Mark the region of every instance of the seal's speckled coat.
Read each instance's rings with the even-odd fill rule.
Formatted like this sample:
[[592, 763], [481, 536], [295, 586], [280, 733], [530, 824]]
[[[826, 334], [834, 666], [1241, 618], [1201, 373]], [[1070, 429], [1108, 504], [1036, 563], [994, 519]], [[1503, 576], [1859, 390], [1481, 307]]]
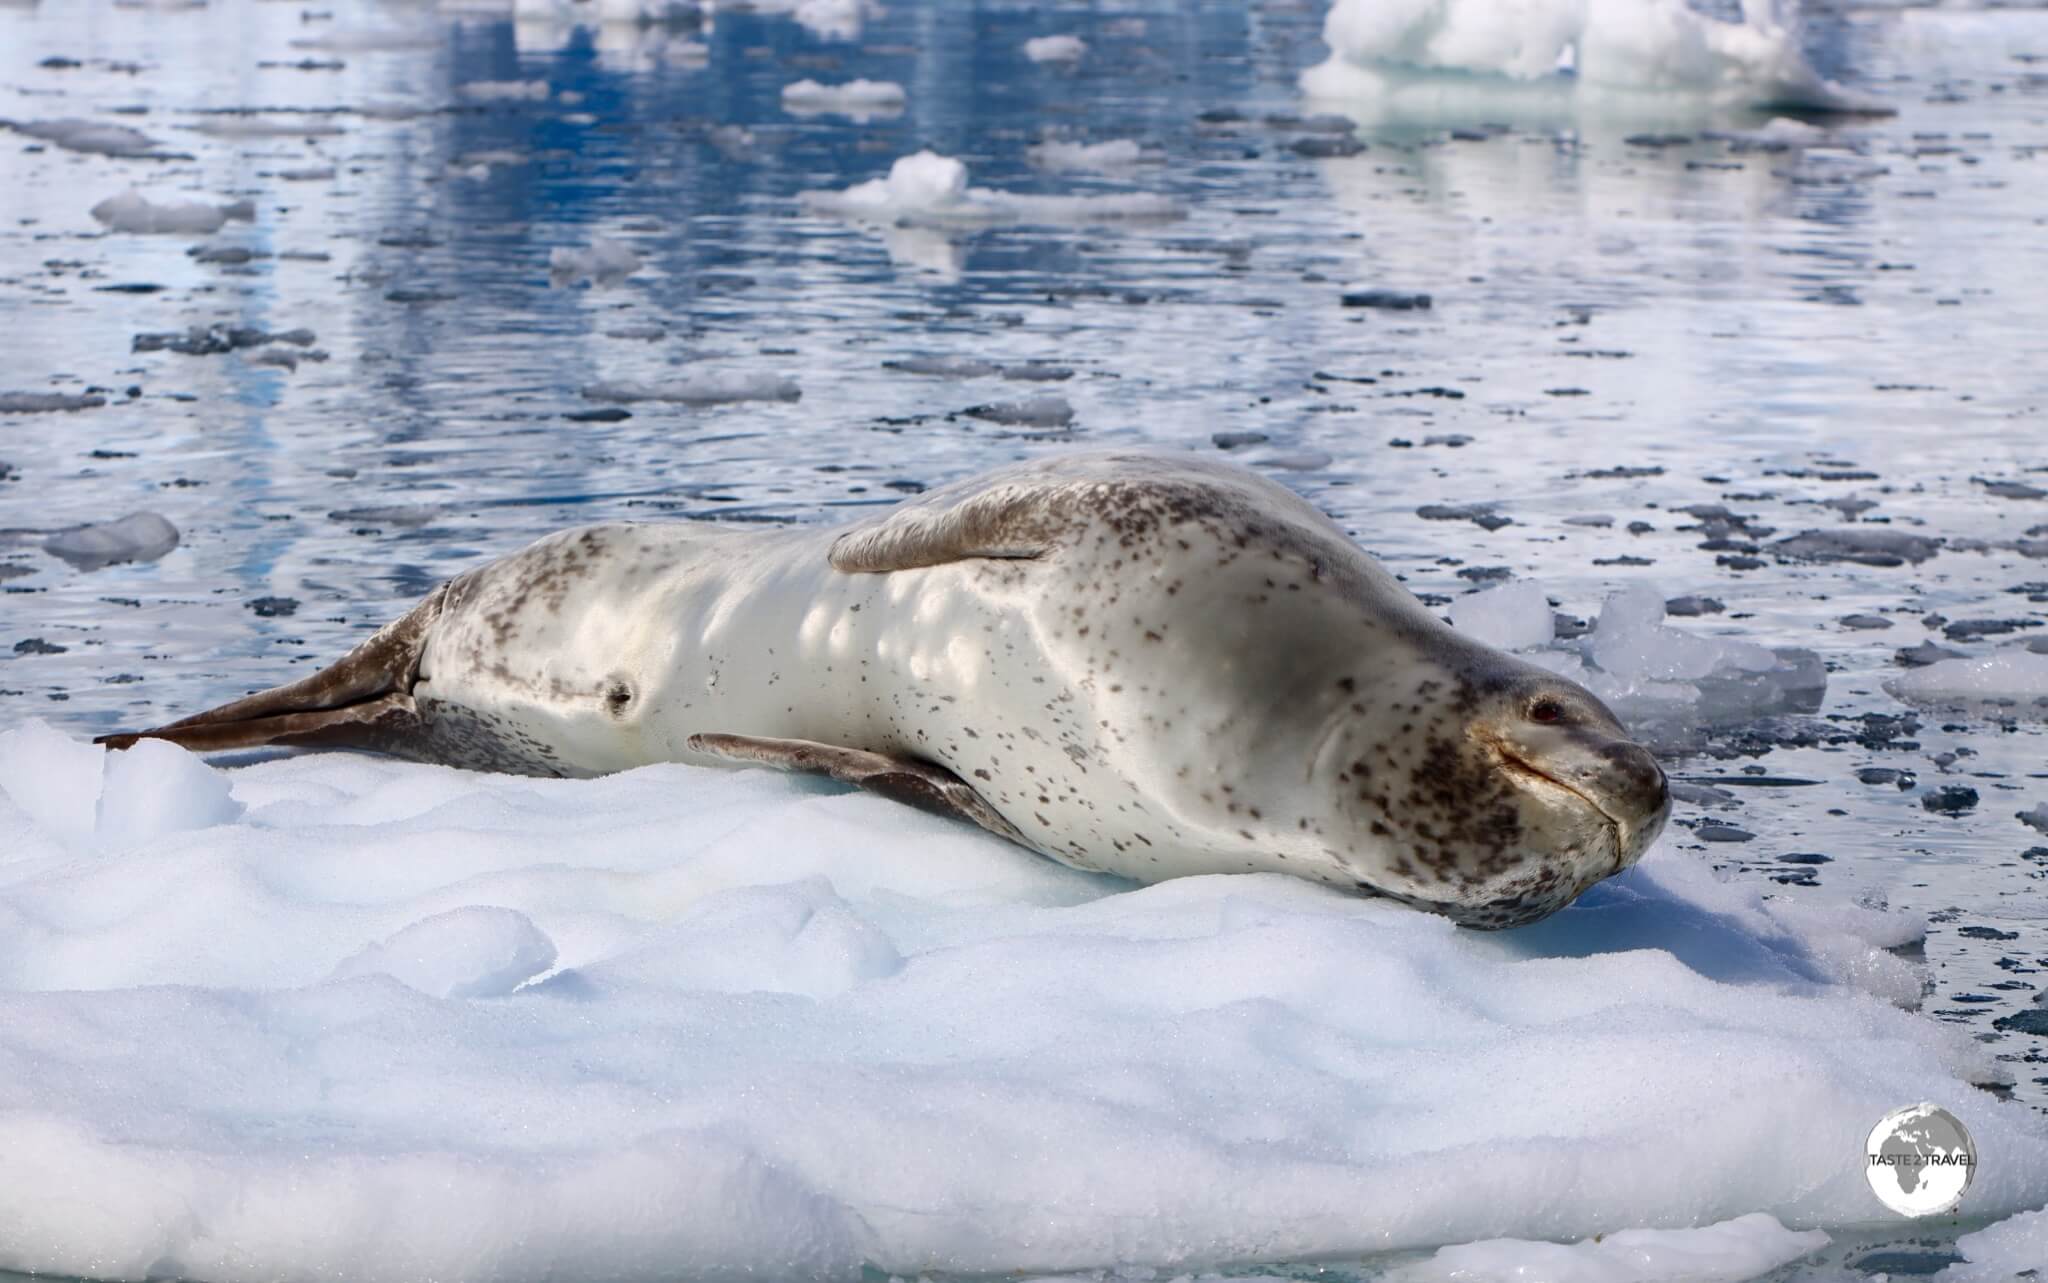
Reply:
[[852, 529], [740, 532], [692, 524], [621, 524], [565, 531], [455, 579], [339, 664], [314, 677], [148, 733], [203, 749], [261, 743], [347, 744], [480, 769], [586, 776], [658, 761], [768, 761], [831, 773], [963, 815], [1070, 864], [1149, 881], [1202, 872], [1275, 869], [1424, 906], [1478, 927], [1538, 919], [1642, 855], [1669, 812], [1663, 773], [1588, 691], [1451, 631], [1311, 505], [1240, 468], [1186, 456], [1130, 452], [1069, 455], [1014, 466], [932, 492]]

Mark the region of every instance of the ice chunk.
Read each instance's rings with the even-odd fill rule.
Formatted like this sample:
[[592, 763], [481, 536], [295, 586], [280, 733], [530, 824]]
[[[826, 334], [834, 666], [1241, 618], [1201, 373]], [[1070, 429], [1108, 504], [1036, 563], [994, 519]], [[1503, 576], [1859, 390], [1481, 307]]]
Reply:
[[749, 6], [754, 12], [788, 16], [819, 38], [830, 40], [851, 40], [860, 37], [866, 18], [881, 13], [881, 6], [872, 0], [750, 0]]
[[216, 138], [251, 140], [282, 138], [307, 138], [340, 136], [346, 132], [343, 126], [331, 120], [304, 116], [275, 120], [244, 114], [231, 114], [212, 117], [190, 128], [196, 132]]
[[614, 284], [638, 270], [642, 263], [639, 253], [632, 247], [619, 241], [597, 238], [586, 250], [558, 247], [551, 251], [549, 259], [550, 279], [553, 284], [562, 285], [586, 278], [595, 286]]
[[43, 543], [44, 550], [80, 570], [92, 571], [116, 564], [157, 560], [176, 548], [180, 538], [177, 528], [161, 515], [151, 512], [140, 512], [110, 522], [89, 524], [53, 533]]
[[1429, 1261], [1394, 1271], [1388, 1283], [1520, 1283], [1539, 1278], [1548, 1283], [1665, 1283], [1682, 1278], [1687, 1283], [1745, 1283], [1827, 1245], [1831, 1237], [1819, 1230], [1792, 1231], [1768, 1214], [1754, 1213], [1698, 1228], [1670, 1229], [1630, 1228], [1569, 1244], [1513, 1239], [1495, 1239], [1439, 1249]]
[[332, 974], [337, 980], [381, 973], [429, 996], [452, 999], [502, 997], [555, 966], [557, 946], [523, 913], [503, 907], [467, 906], [439, 913], [411, 924], [380, 943], [368, 947], [344, 960]]
[[139, 131], [124, 125], [77, 118], [63, 118], [50, 120], [18, 121], [0, 121], [5, 126], [19, 133], [77, 152], [121, 157], [150, 158], [158, 155], [156, 141]]
[[624, 403], [650, 401], [702, 405], [755, 401], [795, 401], [801, 398], [801, 390], [796, 380], [788, 376], [732, 371], [691, 372], [682, 378], [655, 383], [624, 381], [606, 381], [585, 386], [582, 391], [587, 399]]
[[1458, 598], [1447, 609], [1453, 627], [1485, 644], [1510, 651], [1551, 644], [1554, 634], [1553, 613], [1544, 590], [1532, 582], [1519, 580]]
[[545, 79], [528, 80], [474, 81], [459, 85], [457, 92], [464, 98], [474, 102], [503, 102], [510, 101], [543, 102], [550, 96], [550, 87]]
[[1122, 139], [1090, 144], [1052, 140], [1035, 145], [1028, 149], [1027, 155], [1033, 164], [1043, 169], [1063, 171], [1107, 171], [1125, 168], [1139, 163], [1143, 158], [1142, 147], [1135, 140]]
[[1777, 661], [1770, 650], [1750, 643], [1697, 635], [1661, 625], [1666, 613], [1665, 597], [1651, 586], [1639, 585], [1609, 596], [1586, 645], [1586, 652], [1604, 673], [1628, 683], [1694, 681], [1726, 668], [1758, 673], [1772, 669]]
[[895, 160], [888, 177], [870, 180], [841, 191], [805, 191], [799, 201], [811, 211], [886, 225], [907, 222], [964, 227], [1033, 221], [1048, 223], [1171, 219], [1185, 216], [1180, 204], [1168, 198], [1146, 194], [1108, 194], [1064, 197], [1016, 194], [969, 186], [967, 169], [959, 160], [924, 151]]
[[1944, 659], [1883, 682], [1884, 689], [1899, 699], [1920, 706], [1986, 714], [2021, 714], [2033, 717], [2048, 715], [2048, 655], [2023, 645], [2004, 648], [1986, 657]]
[[2044, 1262], [2048, 1262], [2048, 1208], [2021, 1213], [1957, 1238], [1955, 1246], [1964, 1261], [1950, 1264], [1934, 1276], [1934, 1283], [2006, 1283], [2038, 1276]]
[[1302, 75], [1303, 88], [1312, 95], [1340, 99], [1388, 98], [1418, 76], [1467, 76], [1466, 88], [1482, 89], [1489, 78], [1506, 85], [1540, 83], [1560, 99], [1601, 102], [1653, 95], [1696, 98], [1702, 106], [1796, 107], [1822, 110], [1881, 111], [1882, 104], [1821, 77], [1803, 55], [1796, 7], [1769, 0], [1745, 0], [1737, 20], [1710, 16], [1676, 0], [1532, 0], [1505, 8], [1495, 0], [1335, 0], [1326, 17], [1322, 36], [1333, 52], [1327, 60]]
[[249, 221], [254, 217], [253, 205], [245, 200], [222, 206], [202, 202], [179, 201], [157, 204], [131, 189], [121, 194], [103, 200], [89, 210], [92, 217], [112, 231], [129, 233], [202, 235], [216, 232], [231, 218]]
[[1088, 47], [1084, 40], [1072, 35], [1060, 34], [1029, 39], [1023, 44], [1023, 51], [1028, 59], [1038, 63], [1074, 63], [1083, 58], [1087, 52]]
[[1071, 423], [1074, 417], [1073, 408], [1064, 397], [1055, 393], [1012, 401], [986, 404], [969, 408], [966, 413], [974, 417], [1001, 424], [1037, 427], [1063, 427]]
[[836, 114], [846, 116], [858, 122], [900, 114], [908, 99], [902, 86], [894, 82], [868, 80], [863, 78], [836, 85], [805, 79], [785, 86], [780, 96], [785, 109], [796, 115]]
[[6, 392], [0, 394], [0, 414], [19, 413], [69, 412], [106, 405], [104, 396], [93, 394], [78, 395], [54, 393]]
[[1805, 531], [1772, 543], [1768, 550], [1784, 557], [1816, 561], [1842, 561], [1881, 567], [1896, 567], [1910, 562], [1917, 565], [1936, 555], [1942, 545], [1942, 540], [1906, 532], [1857, 526], [1857, 527]]
[[130, 849], [143, 846], [165, 835], [229, 824], [241, 817], [244, 807], [232, 798], [229, 778], [188, 751], [162, 741], [142, 740], [126, 751], [109, 753], [97, 804], [96, 833], [99, 846], [109, 849]]

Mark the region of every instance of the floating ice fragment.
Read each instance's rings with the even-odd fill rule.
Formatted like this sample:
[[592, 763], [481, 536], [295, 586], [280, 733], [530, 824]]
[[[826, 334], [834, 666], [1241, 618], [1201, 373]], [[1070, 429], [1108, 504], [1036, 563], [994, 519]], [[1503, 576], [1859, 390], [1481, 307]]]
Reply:
[[460, 999], [502, 997], [555, 965], [557, 946], [523, 913], [504, 907], [468, 906], [429, 916], [343, 960], [332, 973], [335, 980], [384, 973], [413, 989], [437, 998]]
[[6, 392], [0, 394], [0, 414], [21, 413], [70, 412], [105, 405], [105, 397], [98, 394], [84, 394], [80, 395], [56, 393]]
[[1023, 44], [1023, 51], [1027, 58], [1037, 63], [1071, 63], [1079, 61], [1087, 52], [1088, 47], [1084, 40], [1072, 35], [1060, 34], [1029, 39]]
[[754, 12], [788, 16], [819, 38], [830, 40], [851, 40], [859, 37], [866, 19], [881, 12], [881, 6], [870, 0], [750, 0], [749, 6]]
[[472, 81], [458, 86], [457, 91], [462, 97], [474, 102], [499, 102], [514, 101], [537, 102], [547, 101], [551, 89], [545, 79], [528, 80]]
[[598, 238], [586, 249], [559, 247], [552, 250], [549, 258], [550, 280], [556, 286], [587, 278], [594, 286], [604, 286], [622, 280], [640, 268], [642, 261], [637, 251], [622, 242]]
[[52, 534], [43, 543], [44, 550], [82, 571], [94, 571], [113, 564], [154, 561], [179, 546], [179, 531], [167, 519], [153, 512], [140, 512], [109, 522], [84, 525]]
[[232, 798], [228, 777], [185, 749], [160, 741], [144, 739], [126, 751], [109, 754], [96, 807], [96, 841], [103, 849], [122, 850], [138, 848], [169, 834], [230, 824], [242, 816], [244, 807]]
[[1687, 1283], [1745, 1283], [1827, 1245], [1832, 1240], [1823, 1230], [1792, 1231], [1766, 1213], [1753, 1213], [1730, 1220], [1693, 1228], [1671, 1229], [1630, 1228], [1569, 1244], [1519, 1239], [1498, 1239], [1440, 1248], [1430, 1260], [1393, 1271], [1388, 1283], [1520, 1283], [1539, 1278], [1546, 1283], [1669, 1283], [1682, 1278]]
[[1983, 658], [1947, 658], [1882, 682], [1884, 689], [1901, 700], [1918, 706], [1983, 714], [2048, 716], [2048, 656], [2022, 645], [2005, 648]]
[[1943, 543], [1941, 539], [1899, 531], [1856, 527], [1845, 529], [1809, 530], [1771, 543], [1768, 549], [1779, 556], [1814, 561], [1843, 561], [1879, 567], [1896, 567], [1908, 562], [1919, 564], [1936, 555]]
[[1128, 220], [1163, 220], [1184, 217], [1183, 207], [1169, 198], [1146, 194], [1108, 194], [1081, 196], [1047, 196], [1016, 194], [969, 186], [967, 169], [959, 160], [924, 151], [896, 159], [887, 178], [874, 179], [840, 191], [804, 191], [798, 199], [810, 211], [885, 225], [900, 223], [968, 227], [1024, 222], [1069, 223]]
[[1535, 0], [1505, 9], [1495, 0], [1335, 0], [1325, 19], [1323, 37], [1333, 53], [1302, 76], [1303, 89], [1320, 98], [1382, 101], [1397, 97], [1421, 77], [1458, 75], [1463, 91], [1482, 95], [1490, 78], [1504, 91], [1532, 85], [1562, 103], [1614, 104], [1626, 110], [1631, 102], [1695, 98], [1702, 108], [1737, 106], [1883, 112], [1882, 103], [1823, 78], [1804, 58], [1796, 8], [1769, 0], [1745, 0], [1738, 21], [1712, 17], [1678, 0]]
[[77, 152], [129, 158], [159, 158], [156, 140], [128, 126], [77, 118], [25, 121], [0, 120], [0, 124], [22, 134]]
[[1145, 157], [1140, 144], [1133, 140], [1121, 139], [1090, 144], [1053, 140], [1034, 145], [1026, 153], [1032, 163], [1041, 168], [1058, 171], [1108, 171], [1127, 168], [1140, 162]]
[[343, 126], [328, 119], [308, 118], [266, 119], [250, 115], [231, 114], [212, 117], [191, 127], [194, 131], [208, 136], [227, 139], [305, 138], [339, 136], [346, 132]]
[[703, 405], [758, 401], [795, 401], [801, 398], [801, 390], [796, 380], [788, 376], [731, 371], [691, 372], [682, 378], [654, 383], [627, 381], [604, 381], [584, 386], [582, 393], [587, 399], [623, 403], [650, 401]]
[[2039, 1276], [2043, 1262], [2048, 1262], [2048, 1208], [2021, 1213], [1958, 1238], [1954, 1246], [1964, 1261], [1949, 1264], [1934, 1276], [1933, 1283], [2007, 1283]]
[[254, 204], [245, 200], [221, 206], [200, 202], [181, 201], [159, 204], [152, 202], [132, 188], [122, 194], [103, 200], [89, 210], [92, 217], [115, 233], [208, 235], [219, 230], [229, 219], [254, 220]]
[[1054, 393], [1015, 401], [992, 403], [972, 407], [964, 412], [973, 417], [1004, 425], [1040, 427], [1065, 427], [1073, 421], [1074, 411], [1065, 398]]
[[863, 78], [836, 85], [805, 79], [785, 86], [781, 93], [783, 107], [795, 115], [839, 114], [851, 118], [858, 122], [900, 114], [908, 99], [902, 86], [894, 82], [868, 80]]
[[1554, 635], [1553, 613], [1543, 588], [1530, 581], [1516, 581], [1460, 597], [1449, 604], [1448, 613], [1453, 627], [1485, 644], [1511, 652], [1550, 644]]

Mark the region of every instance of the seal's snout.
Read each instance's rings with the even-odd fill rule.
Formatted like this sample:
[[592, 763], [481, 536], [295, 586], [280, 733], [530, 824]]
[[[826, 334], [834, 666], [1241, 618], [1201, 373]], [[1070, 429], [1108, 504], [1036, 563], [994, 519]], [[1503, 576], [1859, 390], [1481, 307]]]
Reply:
[[1605, 745], [1596, 752], [1601, 765], [1603, 792], [1629, 813], [1626, 817], [1642, 825], [1669, 809], [1670, 799], [1668, 781], [1663, 771], [1647, 748], [1631, 741], [1616, 741]]

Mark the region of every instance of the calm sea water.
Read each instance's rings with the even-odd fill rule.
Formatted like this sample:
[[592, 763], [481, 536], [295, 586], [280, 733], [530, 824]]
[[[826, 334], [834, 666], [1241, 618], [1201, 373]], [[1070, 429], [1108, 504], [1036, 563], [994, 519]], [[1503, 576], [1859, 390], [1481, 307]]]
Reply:
[[[1974, 655], [2009, 637], [1954, 638], [1956, 620], [2042, 624], [2048, 563], [1955, 541], [2010, 542], [2048, 521], [2048, 500], [2002, 497], [1987, 481], [2047, 486], [2048, 12], [1844, 7], [1809, 13], [1814, 61], [1897, 106], [1896, 116], [1829, 121], [1834, 152], [1760, 151], [1711, 134], [1757, 128], [1766, 115], [1627, 119], [1517, 106], [1465, 85], [1428, 114], [1369, 120], [1358, 155], [1329, 156], [1294, 78], [1322, 56], [1320, 5], [1123, 5], [1077, 8], [895, 3], [849, 39], [825, 39], [784, 18], [727, 13], [706, 27], [597, 28], [399, 4], [331, 7], [229, 0], [196, 9], [47, 2], [0, 6], [0, 118], [107, 117], [150, 133], [171, 159], [89, 156], [0, 132], [0, 391], [103, 391], [102, 408], [0, 418], [0, 719], [43, 717], [81, 734], [154, 721], [282, 680], [334, 656], [447, 575], [569, 523], [627, 517], [824, 523], [1001, 461], [1091, 444], [1217, 447], [1216, 433], [1264, 435], [1232, 451], [1324, 505], [1432, 602], [1507, 575], [1539, 581], [1569, 616], [1636, 582], [1723, 604], [1686, 627], [1820, 654], [1830, 672], [1823, 704], [1674, 744], [1674, 775], [1723, 788], [1731, 800], [1681, 807], [1666, 843], [1800, 898], [1879, 900], [1931, 915], [1929, 1013], [1975, 1030], [2013, 1070], [2021, 1098], [2048, 1103], [2048, 1040], [2024, 1027], [2048, 960], [2048, 839], [2013, 818], [2048, 797], [2048, 738], [2040, 721], [1916, 715], [1880, 690], [1900, 649], [1931, 640]], [[797, 194], [867, 180], [922, 147], [964, 160], [976, 185], [1040, 194], [1157, 193], [1179, 201], [1181, 220], [885, 232], [803, 212]], [[584, 388], [710, 370], [795, 377], [800, 401], [701, 408], [641, 402], [608, 419]], [[170, 519], [182, 544], [160, 560], [84, 571], [39, 551], [39, 532], [144, 510]], [[1950, 542], [1921, 565], [1804, 564], [1769, 555], [1770, 538], [1856, 519]], [[87, 209], [133, 184], [155, 199], [252, 200], [255, 217], [207, 238], [103, 234]], [[135, 351], [135, 337], [198, 325], [314, 331], [294, 370], [228, 354]], [[858, 76], [900, 82], [905, 109], [868, 121], [785, 112], [784, 84]], [[644, 268], [607, 288], [551, 283], [548, 254], [601, 237], [634, 244]], [[1142, 141], [1147, 160], [1109, 174], [1044, 173], [1026, 155], [1040, 139]], [[924, 356], [1046, 363], [1072, 372], [1061, 382], [914, 375], [890, 364]], [[1071, 424], [1001, 424], [970, 411], [1045, 394], [1066, 398]], [[1427, 312], [1344, 308], [1342, 294], [1371, 286], [1432, 294]], [[1059, 31], [1090, 42], [1078, 67], [1033, 65], [1020, 44]], [[1725, 504], [1761, 557], [1700, 545], [1730, 532], [1681, 509]], [[1423, 520], [1418, 507], [1493, 502], [1512, 525]], [[475, 101], [459, 85], [545, 80], [547, 100]], [[1977, 789], [1979, 805], [1951, 817], [1921, 799], [1948, 783]], [[1697, 836], [1707, 814], [1752, 836], [1732, 843]], [[1862, 782], [1871, 767], [1912, 773], [1912, 784]], [[1881, 615], [1889, 629], [1844, 628], [1848, 614]]]

